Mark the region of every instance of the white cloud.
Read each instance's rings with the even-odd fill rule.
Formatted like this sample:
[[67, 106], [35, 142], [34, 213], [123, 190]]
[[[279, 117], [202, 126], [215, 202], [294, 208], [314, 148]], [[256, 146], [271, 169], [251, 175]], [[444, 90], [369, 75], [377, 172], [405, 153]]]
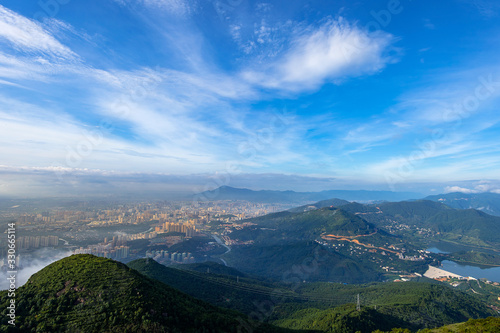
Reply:
[[77, 72], [84, 72], [90, 70], [82, 64], [81, 58], [68, 47], [64, 45], [57, 39], [56, 35], [68, 33], [90, 42], [90, 37], [84, 33], [76, 31], [70, 24], [54, 19], [47, 19], [42, 23], [29, 19], [10, 10], [0, 5], [0, 77], [4, 78], [0, 84], [16, 84], [11, 81], [25, 81], [16, 86], [29, 89], [29, 81], [49, 82], [50, 78], [54, 79], [56, 74], [71, 75]]
[[470, 194], [483, 193], [489, 192], [492, 193], [500, 193], [500, 182], [496, 181], [481, 180], [473, 183], [469, 188], [461, 186], [447, 186], [445, 189], [445, 193], [458, 192]]
[[259, 17], [252, 22], [240, 22], [229, 25], [229, 33], [236, 44], [244, 54], [251, 56], [253, 63], [263, 64], [273, 60], [279, 54], [283, 51], [284, 47], [289, 41], [291, 33], [296, 30], [302, 24], [288, 20], [282, 23], [275, 22], [274, 18], [265, 11], [260, 10], [256, 10], [255, 15]]
[[236, 42], [240, 42], [241, 40], [241, 27], [242, 26], [233, 24], [229, 26], [229, 30], [232, 37]]
[[[184, 0], [142, 0], [146, 5], [159, 8], [160, 9], [165, 10], [171, 13], [181, 15], [188, 14], [193, 9], [189, 2]], [[194, 4], [194, 1], [191, 1], [191, 5]]]
[[461, 187], [457, 186], [447, 186], [445, 189], [445, 193], [449, 193], [458, 192], [469, 194], [476, 193], [478, 193], [478, 191]]
[[[349, 24], [345, 19], [340, 18], [336, 20], [330, 20], [317, 28], [307, 28], [295, 34], [288, 51], [272, 63], [266, 71], [248, 70], [243, 73], [243, 77], [252, 82], [270, 88], [289, 90], [297, 90], [314, 88], [326, 82], [341, 80], [347, 77], [357, 76], [367, 74], [372, 74], [382, 69], [389, 63], [395, 61], [394, 57], [388, 55], [388, 50], [396, 40], [392, 35], [381, 31], [370, 33], [354, 25]], [[261, 30], [261, 35], [265, 38], [267, 30]]]
[[63, 45], [55, 38], [41, 27], [38, 23], [20, 15], [0, 5], [0, 40], [6, 41], [12, 46], [19, 51], [28, 52], [38, 52], [56, 58], [75, 58], [76, 56], [69, 48]]
[[[219, 148], [216, 141], [228, 136], [225, 129], [212, 126], [212, 120], [218, 118], [230, 127], [231, 111], [226, 100], [250, 98], [254, 93], [252, 87], [216, 70], [204, 70], [204, 64], [199, 64], [198, 70], [192, 73], [160, 68], [139, 68], [135, 70], [106, 70], [93, 68], [79, 61], [71, 62], [77, 57], [67, 58], [74, 54], [54, 38], [49, 32], [65, 37], [68, 33], [86, 40], [87, 36], [81, 33], [65, 22], [54, 20], [44, 21], [45, 30], [37, 23], [0, 7], [1, 21], [8, 25], [8, 31], [0, 31], [0, 41], [3, 36], [15, 49], [10, 49], [15, 56], [0, 51], [0, 79], [0, 84], [17, 85], [7, 80], [22, 80], [22, 87], [38, 92], [47, 88], [47, 94], [54, 98], [59, 98], [57, 85], [40, 86], [39, 82], [61, 85], [70, 85], [75, 92], [74, 104], [82, 103], [88, 106], [89, 118], [94, 118], [94, 124], [105, 117], [117, 126], [116, 133], [102, 132], [102, 142], [92, 148], [91, 157], [84, 156], [77, 165], [83, 167], [96, 167], [105, 163], [112, 169], [138, 169], [148, 159], [159, 159], [159, 163], [150, 164], [146, 169], [177, 171], [185, 171], [188, 164], [190, 171], [212, 169], [224, 163], [217, 159]], [[82, 134], [95, 128], [74, 120], [66, 114], [63, 104], [60, 109], [49, 112], [41, 107], [0, 97], [0, 125], [3, 129], [1, 135], [3, 162], [13, 165], [30, 165], [37, 163], [44, 165], [67, 165], [68, 149], [76, 149], [79, 144], [88, 142]], [[25, 38], [13, 38], [23, 29], [36, 35], [43, 43]], [[176, 2], [149, 1], [148, 5], [174, 6]], [[133, 140], [121, 138], [123, 122]], [[131, 112], [125, 113], [115, 109], [124, 104]], [[207, 109], [216, 107], [218, 112], [211, 115]], [[233, 135], [225, 143], [235, 139]], [[115, 163], [120, 160], [128, 163]], [[17, 50], [25, 51], [21, 55]]]
[[0, 51], [0, 77], [13, 80], [24, 80], [47, 81], [49, 75], [61, 70], [61, 66], [53, 63], [42, 57], [23, 57], [21, 56], [15, 57]]

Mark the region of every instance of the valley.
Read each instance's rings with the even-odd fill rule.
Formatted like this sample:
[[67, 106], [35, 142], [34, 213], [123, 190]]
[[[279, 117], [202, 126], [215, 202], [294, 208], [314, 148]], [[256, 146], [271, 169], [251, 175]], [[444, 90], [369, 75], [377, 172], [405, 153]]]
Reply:
[[[396, 327], [414, 332], [478, 318], [498, 315], [500, 310], [500, 283], [476, 276], [470, 277], [437, 268], [450, 260], [498, 265], [497, 236], [485, 235], [485, 229], [496, 230], [497, 218], [475, 211], [454, 209], [439, 203], [421, 200], [402, 202], [363, 204], [336, 199], [330, 199], [285, 210], [249, 217], [237, 216], [241, 208], [255, 205], [247, 202], [229, 201], [205, 203], [203, 215], [181, 207], [178, 213], [170, 213], [158, 204], [156, 210], [147, 205], [148, 211], [137, 211], [138, 216], [178, 216], [178, 221], [144, 220], [145, 233], [112, 238], [112, 246], [130, 249], [127, 257], [121, 259], [129, 268], [150, 280], [185, 294], [174, 297], [190, 297], [222, 309], [220, 320], [232, 321], [231, 327], [244, 328], [253, 332], [287, 332], [291, 330], [309, 332], [333, 332], [343, 327], [369, 332], [380, 330], [390, 331]], [[62, 285], [35, 299], [48, 301], [38, 311], [45, 311], [55, 304], [72, 318], [74, 327], [87, 327], [95, 331], [97, 323], [78, 323], [81, 306], [100, 318], [107, 318], [109, 327], [133, 327], [138, 330], [153, 330], [175, 325], [157, 316], [141, 314], [143, 326], [134, 326], [136, 315], [122, 307], [129, 301], [110, 302], [116, 296], [108, 296], [105, 307], [94, 308], [101, 300], [93, 298], [108, 288], [123, 288], [113, 280], [126, 278], [111, 277], [105, 281], [95, 282], [92, 271], [123, 267], [87, 254], [77, 254], [57, 262], [31, 277], [27, 284], [19, 289], [20, 306], [24, 307], [39, 289], [48, 290], [48, 281], [38, 284], [50, 275], [60, 277]], [[41, 327], [41, 331], [67, 323], [65, 317], [54, 311], [55, 321], [49, 321], [47, 316], [34, 320], [22, 310], [18, 317], [24, 327]], [[453, 245], [455, 251], [436, 253], [426, 250], [436, 238]], [[106, 317], [101, 311], [108, 311], [128, 313], [131, 322]], [[157, 301], [141, 305], [143, 309], [167, 306]], [[188, 322], [176, 321], [185, 331], [189, 333]], [[62, 293], [72, 297], [64, 301], [58, 296]], [[143, 304], [140, 297], [129, 302]], [[149, 290], [134, 289], [149, 296]], [[213, 324], [199, 322], [205, 328]], [[183, 219], [189, 220], [185, 229]], [[147, 310], [154, 314], [159, 310]]]

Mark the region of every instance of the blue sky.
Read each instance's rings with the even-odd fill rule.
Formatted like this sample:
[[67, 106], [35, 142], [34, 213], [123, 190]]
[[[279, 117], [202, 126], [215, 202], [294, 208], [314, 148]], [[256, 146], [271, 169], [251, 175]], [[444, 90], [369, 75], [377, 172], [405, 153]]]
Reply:
[[89, 191], [118, 190], [154, 186], [160, 189], [205, 188], [220, 185], [243, 186], [252, 188], [310, 190], [362, 188], [394, 190], [500, 192], [500, 125], [500, 49], [500, 4], [493, 0], [396, 1], [357, 1], [135, 0], [53, 0], [31, 1], [3, 0], [0, 6], [0, 195]]

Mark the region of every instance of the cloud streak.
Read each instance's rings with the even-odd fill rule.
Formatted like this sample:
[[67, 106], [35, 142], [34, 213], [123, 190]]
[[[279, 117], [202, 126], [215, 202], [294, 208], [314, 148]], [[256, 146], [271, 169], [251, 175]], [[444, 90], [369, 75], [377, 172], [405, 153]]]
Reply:
[[0, 5], [0, 40], [7, 42], [19, 51], [29, 53], [40, 53], [55, 58], [72, 59], [77, 57], [75, 53], [61, 43], [46, 31], [37, 23], [18, 14]]

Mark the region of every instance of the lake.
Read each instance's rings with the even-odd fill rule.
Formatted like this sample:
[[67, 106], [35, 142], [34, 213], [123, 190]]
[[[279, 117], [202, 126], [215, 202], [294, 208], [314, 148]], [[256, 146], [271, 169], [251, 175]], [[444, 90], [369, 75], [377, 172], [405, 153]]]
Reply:
[[465, 277], [470, 276], [478, 279], [483, 278], [496, 282], [500, 282], [500, 267], [489, 267], [487, 268], [467, 265], [461, 264], [451, 261], [446, 260], [442, 262], [442, 266], [441, 268], [445, 270]]
[[442, 254], [450, 253], [451, 252], [444, 251], [436, 247], [432, 247], [425, 250], [431, 252], [433, 253]]
[[[465, 264], [461, 264], [447, 260], [443, 260], [441, 268], [445, 270], [465, 277], [470, 276], [478, 279], [483, 278], [496, 282], [500, 282], [500, 267], [474, 266], [469, 265]], [[435, 246], [427, 249], [427, 251], [434, 253], [451, 253], [447, 251], [439, 243], [439, 247]]]

